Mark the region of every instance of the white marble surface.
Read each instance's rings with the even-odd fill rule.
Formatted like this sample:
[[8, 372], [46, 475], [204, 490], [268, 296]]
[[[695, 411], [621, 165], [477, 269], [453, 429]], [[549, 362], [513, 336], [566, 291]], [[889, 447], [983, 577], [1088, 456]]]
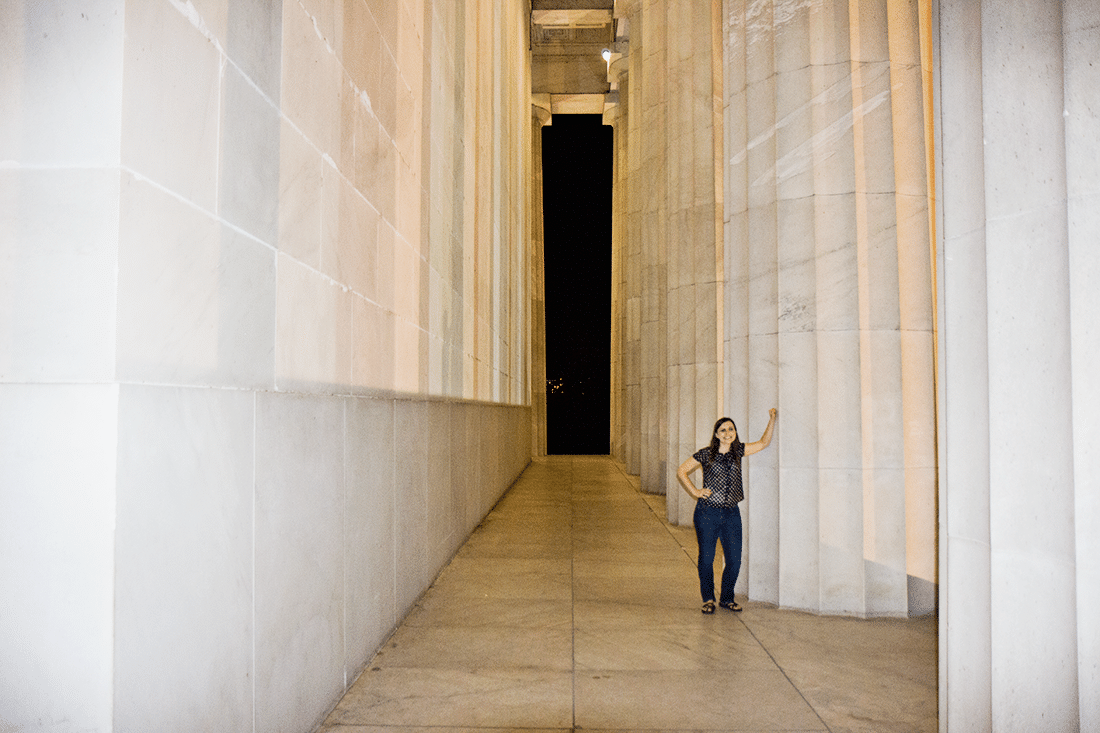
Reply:
[[[372, 205], [331, 165], [325, 164], [322, 171], [322, 210], [320, 248], [320, 271], [345, 285], [357, 294], [371, 300], [377, 300], [375, 281], [377, 276], [377, 238], [380, 217]], [[404, 273], [397, 273], [397, 277], [403, 277]]]
[[342, 123], [341, 95], [350, 93], [350, 89], [342, 84], [342, 69], [328, 42], [315, 26], [314, 16], [299, 4], [287, 4], [283, 6], [282, 29], [282, 72], [279, 101], [283, 113], [322, 154], [328, 154], [340, 167], [344, 162], [339, 157]]
[[0, 589], [0, 612], [5, 620], [0, 640], [0, 705], [5, 725], [28, 731], [44, 724], [77, 726], [86, 729], [110, 730], [112, 722], [115, 569], [115, 467], [119, 390], [112, 385], [58, 386], [0, 384]]
[[819, 464], [819, 441], [822, 437], [819, 432], [819, 403], [814, 388], [817, 383], [816, 339], [813, 333], [797, 332], [793, 333], [780, 333], [777, 338], [778, 370], [778, 408], [783, 413], [783, 428], [777, 437], [783, 468], [816, 468]]
[[307, 265], [316, 269], [320, 267], [320, 253], [322, 172], [328, 165], [301, 132], [284, 119], [280, 130], [279, 177], [279, 230], [278, 249]]
[[779, 539], [778, 566], [778, 602], [783, 607], [808, 610], [820, 608], [822, 597], [818, 538], [798, 529], [807, 526], [819, 526], [819, 490], [820, 472], [815, 468], [803, 468], [780, 466], [779, 479], [781, 487], [778, 526]]
[[256, 407], [255, 565], [255, 724], [257, 731], [304, 730], [316, 725], [344, 685], [344, 559], [343, 533], [345, 509], [344, 440], [344, 401], [337, 398], [313, 398], [259, 394]]
[[[1053, 603], [1047, 633], [1023, 637], [1011, 632], [1004, 604], [1019, 598], [1022, 589], [1037, 597], [1068, 600], [1075, 597], [1074, 495], [1068, 488], [1073, 485], [1072, 420], [1068, 270], [1064, 209], [1041, 202], [1035, 207], [1013, 216], [1010, 221], [991, 218], [986, 227], [989, 240], [1003, 243], [991, 258], [987, 252], [990, 312], [989, 359], [991, 484], [990, 519], [994, 661], [994, 725], [1013, 719], [1037, 720], [1053, 714], [1063, 727], [1076, 721], [1077, 695], [1066, 691], [1076, 679], [1077, 638], [1074, 617], [1062, 603]], [[1045, 440], [1044, 460], [1041, 467], [1010, 448], [1012, 435], [1023, 425]], [[1013, 691], [1021, 676], [1046, 669], [1033, 694], [1020, 699]], [[1034, 307], [1021, 311], [1017, 305], [1020, 286], [1033, 288]], [[1036, 523], [1030, 508], [1042, 505], [1044, 521]], [[1016, 347], [1022, 336], [1033, 346], [1024, 354]], [[1009, 199], [1022, 195], [1014, 190]]]
[[[777, 237], [779, 208], [775, 200], [773, 185], [771, 199], [751, 208], [748, 213], [748, 249], [745, 255], [747, 272], [750, 279], [747, 285], [748, 290], [744, 296], [748, 313], [747, 333], [752, 334], [767, 334], [776, 332], [775, 318], [782, 307], [780, 299], [780, 261], [776, 254], [778, 245]], [[735, 256], [735, 252], [727, 252], [727, 258]]]
[[[873, 460], [874, 470], [900, 468], [904, 466], [907, 447], [914, 451], [906, 442], [907, 436], [904, 430], [905, 391], [902, 379], [903, 359], [902, 334], [897, 329], [872, 330], [861, 345], [861, 373], [863, 390], [870, 390], [870, 397], [865, 400], [863, 415], [863, 443]], [[931, 412], [921, 416], [930, 421]], [[926, 441], [921, 447], [930, 448], [930, 444]], [[903, 491], [898, 500], [905, 499]]]
[[0, 381], [13, 382], [90, 380], [98, 383], [110, 379], [114, 371], [115, 345], [114, 303], [117, 280], [117, 262], [119, 175], [117, 171], [70, 170], [0, 171], [0, 225], [9, 236], [0, 237], [0, 285], [5, 303], [0, 310]]
[[99, 168], [118, 165], [122, 124], [119, 111], [123, 103], [123, 52], [125, 17], [121, 0], [88, 6], [58, 6], [35, 3], [5, 3], [0, 9], [0, 161], [17, 162], [29, 166]]
[[473, 529], [475, 517], [479, 522], [481, 518], [476, 515], [476, 503], [471, 495], [471, 487], [476, 486], [480, 478], [478, 472], [479, 465], [475, 455], [471, 455], [469, 446], [474, 443], [475, 433], [469, 431], [468, 426], [476, 412], [476, 408], [458, 403], [451, 405], [448, 417], [448, 448], [450, 452], [450, 482], [449, 487], [453, 500], [455, 526], [459, 536], [464, 537]]
[[[739, 583], [751, 597], [778, 604], [779, 572], [779, 512], [781, 488], [779, 481], [779, 467], [784, 461], [784, 413], [779, 416], [773, 431], [772, 442], [768, 449], [753, 455], [747, 462], [744, 472], [747, 505], [743, 504], [746, 549], [745, 560], [749, 570], [745, 584]], [[780, 404], [777, 355], [779, 338], [777, 334], [752, 335], [749, 340], [748, 373], [743, 386], [745, 390], [743, 411], [732, 405], [729, 410], [744, 417], [738, 424], [748, 441], [762, 437], [768, 418], [768, 410]]]
[[736, 212], [726, 212], [726, 220], [724, 226], [724, 270], [722, 274], [723, 301], [721, 314], [724, 327], [724, 339], [746, 336], [749, 322], [749, 305], [750, 279], [753, 273], [748, 256], [749, 248], [749, 232], [751, 217], [747, 208], [742, 208]]
[[[1075, 10], [1041, 4], [1000, 4], [980, 18], [965, 4], [945, 3], [941, 27], [946, 30], [940, 79], [945, 125], [941, 157], [945, 197], [953, 197], [955, 211], [945, 211], [941, 256], [946, 276], [940, 307], [946, 304], [941, 359], [947, 360], [943, 389], [948, 398], [944, 418], [946, 469], [942, 474], [946, 614], [950, 622], [944, 642], [944, 706], [950, 727], [1038, 726], [1085, 730], [1092, 712], [1083, 689], [1095, 680], [1082, 672], [1081, 657], [1092, 653], [1079, 615], [1071, 611], [1088, 579], [1075, 564], [1081, 546], [1077, 528], [1090, 526], [1078, 497], [1068, 487], [1080, 481], [1076, 467], [1083, 464], [1072, 422], [1086, 406], [1087, 395], [1075, 390], [1072, 358], [1087, 348], [1091, 317], [1075, 318], [1075, 252], [1082, 246], [1074, 233], [1071, 201], [1074, 165], [1096, 147], [1074, 138], [1073, 83], [1091, 67], [1073, 54]], [[1048, 613], [1044, 624], [1029, 635], [1013, 634], [1005, 603], [1040, 596]], [[1021, 428], [1043, 436], [1047, 446], [1041, 472], [1010, 448], [1013, 433]], [[1019, 287], [1024, 286], [1034, 307], [1019, 307]], [[984, 102], [980, 111], [972, 104], [977, 95]]]
[[[10, 614], [25, 641], [2, 641], [17, 674], [2, 687], [17, 694], [18, 726], [65, 720], [82, 729], [134, 728], [309, 730], [394, 626], [399, 598], [410, 604], [529, 459], [530, 411], [523, 407], [435, 402], [424, 410], [440, 423], [442, 448], [427, 463], [423, 500], [439, 510], [411, 528], [422, 553], [396, 566], [395, 478], [367, 475], [395, 461], [394, 402], [346, 396], [361, 387], [408, 392], [415, 412], [429, 389], [471, 399], [524, 400], [529, 377], [520, 325], [526, 323], [527, 277], [520, 227], [529, 203], [524, 180], [530, 103], [517, 84], [494, 98], [493, 83], [522, 61], [526, 25], [520, 2], [498, 7], [503, 24], [494, 30], [487, 2], [470, 3], [461, 28], [455, 7], [418, 13], [403, 4], [264, 3], [160, 2], [135, 4], [7, 3], [0, 12], [0, 225], [18, 236], [0, 243], [3, 416], [2, 557], [3, 596], [23, 603]], [[119, 390], [124, 392], [124, 425], [114, 424]], [[420, 215], [430, 210], [443, 217], [422, 229]], [[401, 436], [400, 446], [425, 444], [419, 434]]]
[[743, 521], [743, 561], [741, 577], [738, 582], [738, 591], [751, 598], [778, 605], [780, 568], [779, 539], [780, 496], [778, 491], [779, 471], [778, 467], [762, 465], [756, 460], [749, 462], [746, 486], [746, 500], [741, 506]]
[[1100, 271], [1100, 254], [1094, 245], [1100, 232], [1100, 163], [1100, 149], [1093, 131], [1097, 122], [1097, 70], [1092, 62], [1100, 46], [1100, 9], [1090, 3], [1076, 1], [1063, 4], [1065, 71], [1067, 162], [1067, 189], [1069, 204], [1071, 322], [1073, 346], [1074, 436], [1075, 459], [1074, 474], [1076, 500], [1075, 519], [1077, 584], [1078, 670], [1081, 730], [1100, 727], [1100, 624], [1088, 611], [1100, 602], [1100, 477], [1097, 452], [1100, 400], [1096, 380], [1090, 379], [1091, 367], [1100, 357], [1093, 314], [1097, 313], [1096, 290], [1090, 285]]
[[777, 202], [774, 257], [777, 264], [776, 300], [769, 308], [760, 303], [761, 321], [773, 312], [777, 321], [761, 327], [760, 334], [775, 330], [781, 332], [812, 332], [816, 326], [819, 301], [816, 291], [817, 275], [814, 257], [814, 201], [811, 197], [791, 200], [784, 199]]
[[814, 258], [808, 265], [815, 274], [816, 326], [823, 331], [854, 331], [867, 325], [860, 322], [860, 301], [861, 291], [859, 278], [861, 247], [857, 240], [857, 203], [855, 194], [849, 193], [814, 198], [811, 228], [814, 244]]
[[401, 571], [396, 579], [398, 611], [404, 613], [433, 580], [436, 570], [430, 564], [427, 532], [429, 507], [428, 466], [432, 433], [438, 429], [441, 433], [445, 426], [431, 424], [429, 420], [429, 405], [422, 403], [402, 403], [397, 406], [394, 433], [395, 449], [399, 447], [401, 455], [395, 476], [395, 532], [397, 564]]
[[353, 383], [370, 387], [383, 388], [394, 383], [395, 363], [395, 316], [367, 299], [358, 296], [353, 298], [353, 332], [352, 377]]
[[820, 603], [820, 610], [825, 613], [845, 615], [862, 615], [865, 611], [865, 596], [862, 482], [862, 472], [857, 469], [823, 467], [817, 474], [817, 489], [818, 495], [817, 518], [820, 535], [817, 539]]
[[[501, 242], [518, 241], [507, 232], [525, 198], [478, 210], [474, 229], [462, 222], [474, 209], [455, 210], [462, 191], [485, 184], [522, 191], [503, 177], [484, 177], [493, 166], [473, 166], [459, 179], [455, 165], [465, 145], [461, 132], [441, 124], [422, 140], [420, 80], [427, 65], [453, 66], [459, 62], [456, 47], [445, 40], [429, 55], [422, 43], [424, 18], [404, 15], [404, 8], [363, 7], [346, 16], [319, 7], [287, 6], [281, 16], [270, 12], [247, 18], [239, 11], [205, 3], [187, 12], [163, 3], [136, 12], [123, 59], [135, 72], [125, 76], [123, 164], [183, 201], [280, 250], [275, 368], [278, 385], [329, 383], [509, 400], [522, 398], [527, 368], [514, 327], [523, 313], [500, 309], [525, 278], [522, 255], [503, 251], [470, 259], [470, 235], [499, 229]], [[367, 331], [392, 335], [393, 367], [361, 364], [347, 291], [369, 301], [355, 306], [367, 320], [399, 318]], [[459, 89], [434, 88], [433, 121], [454, 120]], [[492, 126], [523, 147], [521, 128], [510, 129], [506, 109], [494, 108]], [[468, 365], [452, 358], [477, 321], [479, 337]], [[197, 369], [170, 369], [170, 382], [225, 382], [221, 375], [193, 377]], [[179, 94], [163, 103], [146, 103], [163, 95], [158, 75], [166, 64]], [[121, 317], [155, 323], [162, 313], [128, 305]], [[435, 242], [445, 242], [455, 253], [442, 255], [435, 271], [423, 266]], [[178, 344], [211, 337], [207, 324], [196, 324], [186, 336], [168, 334]], [[435, 227], [420, 227], [421, 214], [439, 212]], [[434, 22], [455, 24], [456, 19], [446, 14], [432, 14]], [[152, 361], [172, 362], [174, 354], [150, 353]], [[210, 347], [196, 349], [196, 358], [209, 362]], [[480, 83], [483, 70], [469, 74], [470, 83]], [[503, 156], [500, 146], [485, 149], [491, 156]], [[256, 374], [232, 376], [256, 384]], [[478, 371], [472, 380], [461, 376], [468, 368]], [[365, 47], [367, 38], [389, 41]], [[189, 59], [189, 63], [169, 64], [171, 58]], [[468, 81], [452, 73], [455, 85]], [[463, 269], [449, 266], [464, 259]], [[162, 345], [151, 341], [149, 353]]]
[[277, 261], [276, 349], [275, 354], [276, 383], [282, 386], [308, 383], [349, 384], [351, 371], [351, 355], [348, 335], [351, 329], [353, 294], [323, 275], [300, 264], [280, 252]]
[[[990, 473], [988, 363], [988, 316], [983, 192], [984, 168], [978, 165], [945, 165], [940, 184], [944, 195], [956, 200], [956, 205], [943, 211], [939, 279], [942, 284], [938, 299], [942, 321], [939, 359], [945, 384], [940, 393], [949, 396], [941, 419], [940, 516], [941, 616], [946, 622], [942, 640], [941, 695], [949, 724], [968, 729], [992, 730], [992, 671], [989, 665], [974, 666], [970, 660], [992, 658], [990, 566]], [[973, 160], [983, 155], [980, 109], [970, 103], [981, 90], [980, 48], [969, 39], [980, 27], [978, 8], [966, 3], [944, 4], [941, 19], [943, 51], [952, 61], [956, 72], [938, 83], [943, 112], [955, 123], [943, 133], [941, 160]], [[955, 446], [947, 440], [948, 430], [967, 436], [965, 444]], [[968, 490], [944, 494], [947, 485], [966, 486]]]
[[275, 334], [272, 313], [276, 295], [275, 252], [142, 180], [123, 174], [117, 303], [117, 375], [131, 381], [253, 388], [273, 385]]
[[[431, 459], [427, 461], [426, 487], [428, 494], [426, 503], [427, 513], [426, 535], [428, 539], [428, 561], [433, 565], [442, 565], [451, 557], [458, 546], [459, 540], [467, 535], [458, 528], [455, 498], [451, 490], [450, 441], [442, 436], [440, 440], [442, 451], [435, 452], [432, 440], [425, 441]], [[450, 415], [451, 404], [446, 402], [429, 402], [427, 406], [427, 428], [424, 435], [429, 435], [438, 428], [442, 432], [449, 432], [451, 424]], [[440, 452], [443, 457], [436, 457]]]
[[[244, 76], [231, 64], [224, 69], [221, 88], [219, 140], [218, 213], [227, 222], [271, 246], [277, 245], [279, 234], [281, 135], [283, 124], [279, 110], [271, 96], [256, 90], [253, 84], [278, 84], [264, 78], [271, 73], [271, 67], [257, 69], [260, 73], [259, 79]], [[249, 17], [258, 32], [263, 28], [260, 14]]]
[[219, 51], [170, 3], [156, 2], [127, 7], [123, 80], [121, 160], [123, 166], [167, 189], [205, 211], [214, 212], [216, 204], [219, 146], [218, 132], [221, 73]]
[[353, 399], [346, 402], [347, 438], [347, 473], [344, 534], [345, 548], [345, 603], [344, 624], [346, 672], [353, 674], [367, 663], [373, 650], [379, 647], [399, 618], [395, 595], [396, 562], [393, 551], [395, 540], [395, 475], [396, 467], [394, 421], [395, 402], [387, 400]]
[[114, 722], [120, 729], [236, 731], [251, 726], [253, 709], [253, 542], [254, 397], [246, 391], [127, 386], [120, 391], [116, 541], [114, 677]]

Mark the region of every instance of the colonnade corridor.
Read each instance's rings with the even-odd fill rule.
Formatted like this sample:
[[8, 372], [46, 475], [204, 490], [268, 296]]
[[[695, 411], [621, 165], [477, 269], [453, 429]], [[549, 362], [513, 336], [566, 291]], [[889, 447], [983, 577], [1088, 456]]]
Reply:
[[820, 617], [740, 600], [745, 611], [701, 615], [695, 561], [695, 531], [665, 522], [665, 497], [640, 493], [637, 482], [608, 457], [554, 456], [534, 460], [444, 570], [324, 722], [324, 733], [342, 733], [429, 728], [435, 732], [489, 730], [672, 730], [933, 732], [937, 730], [936, 623], [933, 618], [868, 620]]

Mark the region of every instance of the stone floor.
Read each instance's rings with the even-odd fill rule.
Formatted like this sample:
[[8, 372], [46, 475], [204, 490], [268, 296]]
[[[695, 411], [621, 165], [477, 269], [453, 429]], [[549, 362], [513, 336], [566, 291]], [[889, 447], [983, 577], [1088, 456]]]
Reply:
[[429, 729], [433, 731], [567, 730], [920, 732], [937, 730], [936, 620], [864, 620], [820, 617], [747, 602], [743, 613], [700, 614], [693, 530], [669, 526], [664, 519], [664, 497], [639, 493], [635, 481], [608, 458], [563, 456], [536, 460], [461, 549], [325, 721], [324, 733], [375, 733]]

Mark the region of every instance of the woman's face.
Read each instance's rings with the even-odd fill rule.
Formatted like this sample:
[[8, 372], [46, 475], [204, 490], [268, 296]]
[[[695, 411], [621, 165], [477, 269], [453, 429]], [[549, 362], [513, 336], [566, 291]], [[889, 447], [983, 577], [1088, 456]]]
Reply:
[[734, 424], [730, 421], [725, 421], [717, 429], [716, 434], [721, 445], [727, 446], [732, 444], [737, 437], [737, 433]]

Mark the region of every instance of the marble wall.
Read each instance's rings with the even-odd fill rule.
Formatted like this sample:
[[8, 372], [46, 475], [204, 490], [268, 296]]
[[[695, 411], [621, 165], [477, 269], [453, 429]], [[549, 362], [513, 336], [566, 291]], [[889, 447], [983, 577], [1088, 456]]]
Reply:
[[0, 613], [7, 621], [0, 642], [0, 719], [15, 730], [310, 730], [529, 459], [531, 448], [530, 81], [526, 3], [464, 0], [229, 2], [225, 0], [118, 2], [24, 2], [0, 7], [0, 547]]
[[[1096, 452], [1100, 408], [1094, 364], [1100, 355], [1096, 279], [1099, 266], [1100, 139], [1096, 136], [1099, 80], [1095, 60], [1100, 49], [1100, 10], [1091, 2], [971, 3], [939, 0], [936, 74], [938, 166], [940, 427], [941, 728], [945, 730], [1100, 730], [1100, 628], [1094, 608], [1100, 596], [1100, 476]], [[1021, 610], [1033, 621], [1021, 626]]]

